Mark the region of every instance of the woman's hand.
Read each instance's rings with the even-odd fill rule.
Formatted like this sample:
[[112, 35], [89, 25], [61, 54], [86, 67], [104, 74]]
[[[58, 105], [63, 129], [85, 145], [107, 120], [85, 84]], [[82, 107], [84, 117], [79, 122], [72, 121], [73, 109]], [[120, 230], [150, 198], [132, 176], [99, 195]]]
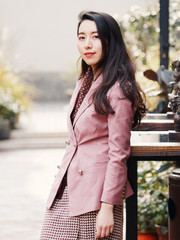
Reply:
[[111, 232], [112, 234], [114, 227], [114, 222], [113, 209], [113, 205], [105, 203], [102, 203], [99, 211], [96, 218], [96, 232], [97, 230], [96, 238], [102, 238], [110, 235]]

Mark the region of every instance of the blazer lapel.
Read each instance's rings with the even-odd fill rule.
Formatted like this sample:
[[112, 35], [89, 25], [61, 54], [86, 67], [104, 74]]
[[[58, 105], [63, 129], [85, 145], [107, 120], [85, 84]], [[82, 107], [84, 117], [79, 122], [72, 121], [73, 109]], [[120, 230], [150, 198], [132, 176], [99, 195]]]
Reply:
[[[82, 103], [80, 107], [79, 108], [74, 120], [73, 125], [74, 126], [80, 117], [83, 113], [89, 106], [90, 105], [92, 104], [92, 100], [91, 97], [96, 88], [98, 87], [102, 80], [102, 74], [101, 74], [92, 85], [89, 90]], [[75, 105], [75, 102], [74, 103]], [[73, 106], [74, 108], [74, 105]], [[71, 111], [72, 113], [72, 110]]]
[[75, 105], [79, 91], [83, 82], [83, 80], [81, 79], [79, 80], [78, 81], [75, 88], [70, 101], [69, 109], [68, 114], [68, 118], [70, 118], [70, 117]]
[[78, 95], [80, 89], [83, 82], [83, 79], [81, 79], [77, 81], [76, 86], [74, 90], [70, 101], [69, 108], [67, 116], [67, 123], [69, 131], [69, 137], [75, 138], [74, 132], [71, 119], [71, 114], [74, 108]]

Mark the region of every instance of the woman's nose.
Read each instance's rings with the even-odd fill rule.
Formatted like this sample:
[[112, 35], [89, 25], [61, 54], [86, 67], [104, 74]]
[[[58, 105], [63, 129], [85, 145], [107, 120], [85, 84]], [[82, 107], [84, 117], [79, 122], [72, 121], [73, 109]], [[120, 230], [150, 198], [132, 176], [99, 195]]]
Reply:
[[85, 42], [85, 48], [91, 48], [92, 46], [92, 42], [90, 38], [87, 38]]

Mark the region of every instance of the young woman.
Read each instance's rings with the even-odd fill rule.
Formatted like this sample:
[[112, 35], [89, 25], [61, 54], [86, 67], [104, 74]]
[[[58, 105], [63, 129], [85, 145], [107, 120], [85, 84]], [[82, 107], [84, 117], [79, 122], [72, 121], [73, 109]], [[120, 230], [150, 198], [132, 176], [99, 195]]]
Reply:
[[130, 134], [131, 128], [136, 126], [140, 121], [146, 110], [139, 89], [135, 80], [135, 71], [126, 49], [119, 26], [115, 20], [109, 15], [105, 13], [91, 12], [82, 12], [79, 17], [79, 22], [77, 30], [78, 44], [77, 42], [78, 49], [82, 58], [82, 67], [79, 79], [70, 102], [70, 107], [68, 115], [68, 126], [69, 138], [67, 142], [66, 152], [55, 180], [47, 202], [47, 210], [41, 234], [41, 240], [58, 239], [85, 239], [92, 240], [97, 238], [110, 239], [122, 239], [123, 229], [123, 199], [129, 197], [133, 192], [127, 178], [126, 161], [130, 154]]

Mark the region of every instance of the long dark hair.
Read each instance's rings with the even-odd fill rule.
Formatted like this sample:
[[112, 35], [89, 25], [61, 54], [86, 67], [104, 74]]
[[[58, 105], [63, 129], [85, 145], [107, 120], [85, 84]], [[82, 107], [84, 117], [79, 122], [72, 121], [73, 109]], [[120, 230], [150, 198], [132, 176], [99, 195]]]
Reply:
[[[132, 103], [132, 107], [136, 107], [136, 110], [133, 121], [133, 127], [137, 126], [146, 112], [146, 108], [142, 97], [141, 90], [139, 86], [135, 80], [135, 69], [131, 60], [128, 54], [121, 32], [120, 28], [118, 24], [113, 17], [105, 13], [101, 13], [89, 11], [81, 12], [79, 16], [79, 21], [77, 29], [77, 33], [78, 35], [80, 24], [85, 20], [90, 20], [95, 22], [97, 27], [98, 32], [102, 45], [103, 55], [100, 61], [97, 65], [95, 71], [101, 68], [101, 73], [103, 73], [103, 81], [93, 94], [93, 99], [95, 107], [97, 114], [104, 115], [111, 113], [111, 115], [115, 113], [110, 104], [107, 98], [107, 93], [110, 88], [118, 81], [122, 90], [124, 94]], [[91, 76], [93, 76], [93, 72], [90, 66], [82, 59], [81, 65], [81, 69], [80, 78], [82, 78], [86, 75], [87, 71], [91, 71]]]

